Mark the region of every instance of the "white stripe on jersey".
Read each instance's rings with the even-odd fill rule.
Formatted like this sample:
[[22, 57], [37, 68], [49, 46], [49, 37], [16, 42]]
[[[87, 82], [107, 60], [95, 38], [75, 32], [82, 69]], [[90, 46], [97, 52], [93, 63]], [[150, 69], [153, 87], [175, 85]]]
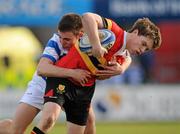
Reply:
[[59, 56], [61, 56], [67, 53], [67, 51], [63, 49], [62, 44], [60, 42], [59, 36], [56, 34], [53, 35], [53, 36], [48, 42], [43, 53], [42, 57], [46, 57], [53, 61], [54, 62], [56, 62], [59, 58]]
[[124, 35], [123, 44], [120, 50], [119, 50], [113, 55], [123, 55], [124, 54], [126, 49], [125, 50], [126, 46], [126, 41], [127, 33], [128, 32], [124, 31]]

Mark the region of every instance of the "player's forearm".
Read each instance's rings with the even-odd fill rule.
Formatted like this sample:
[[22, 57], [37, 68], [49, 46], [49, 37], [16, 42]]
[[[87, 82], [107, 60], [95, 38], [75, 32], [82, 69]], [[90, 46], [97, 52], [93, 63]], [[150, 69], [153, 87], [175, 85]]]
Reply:
[[130, 65], [132, 61], [131, 57], [130, 56], [126, 56], [128, 57], [125, 57], [125, 60], [121, 66], [122, 68], [122, 73], [125, 72]]
[[46, 67], [44, 67], [41, 69], [37, 70], [38, 75], [42, 76], [51, 77], [64, 77], [64, 78], [72, 76], [70, 75], [71, 73], [70, 74], [71, 70], [71, 69], [64, 68], [58, 67], [54, 65], [46, 65]]
[[55, 66], [54, 64], [47, 59], [43, 58], [45, 59], [41, 59], [37, 67], [37, 74], [41, 76], [52, 77], [71, 77], [71, 75], [72, 69], [63, 68]]
[[87, 33], [89, 40], [92, 46], [93, 47], [97, 47], [98, 44], [100, 48], [101, 43], [100, 45], [100, 41], [98, 33], [98, 27], [101, 27], [99, 26], [103, 27], [100, 24], [101, 24], [100, 22], [102, 21], [100, 16], [97, 15], [92, 13], [85, 13], [87, 14], [83, 14], [82, 18], [83, 28], [85, 33]]

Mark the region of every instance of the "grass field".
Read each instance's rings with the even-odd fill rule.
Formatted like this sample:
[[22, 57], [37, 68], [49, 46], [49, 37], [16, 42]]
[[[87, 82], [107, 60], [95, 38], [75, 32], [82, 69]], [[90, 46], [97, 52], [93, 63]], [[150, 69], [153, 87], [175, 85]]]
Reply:
[[[174, 122], [172, 123], [98, 123], [96, 124], [97, 130], [97, 134], [180, 134], [180, 122]], [[57, 124], [54, 128], [49, 134], [66, 134], [66, 128], [65, 124]], [[30, 132], [31, 126], [26, 133], [29, 134]]]

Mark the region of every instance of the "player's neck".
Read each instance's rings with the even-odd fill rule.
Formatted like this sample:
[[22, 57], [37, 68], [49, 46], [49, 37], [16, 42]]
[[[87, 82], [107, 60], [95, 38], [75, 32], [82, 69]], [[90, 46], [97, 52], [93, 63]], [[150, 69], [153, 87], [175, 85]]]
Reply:
[[130, 41], [131, 37], [131, 33], [127, 32], [126, 35], [126, 47], [127, 47]]

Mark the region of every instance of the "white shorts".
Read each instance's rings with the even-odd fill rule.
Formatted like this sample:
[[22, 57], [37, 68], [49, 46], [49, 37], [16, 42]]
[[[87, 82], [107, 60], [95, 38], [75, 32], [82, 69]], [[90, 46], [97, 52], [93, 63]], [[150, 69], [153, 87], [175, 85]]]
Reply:
[[25, 93], [22, 97], [20, 101], [18, 102], [21, 103], [25, 103], [30, 105], [40, 110], [42, 109], [44, 102], [44, 95], [46, 82], [44, 80], [44, 84], [39, 85], [34, 83], [35, 84], [31, 83], [29, 84], [27, 89]]

